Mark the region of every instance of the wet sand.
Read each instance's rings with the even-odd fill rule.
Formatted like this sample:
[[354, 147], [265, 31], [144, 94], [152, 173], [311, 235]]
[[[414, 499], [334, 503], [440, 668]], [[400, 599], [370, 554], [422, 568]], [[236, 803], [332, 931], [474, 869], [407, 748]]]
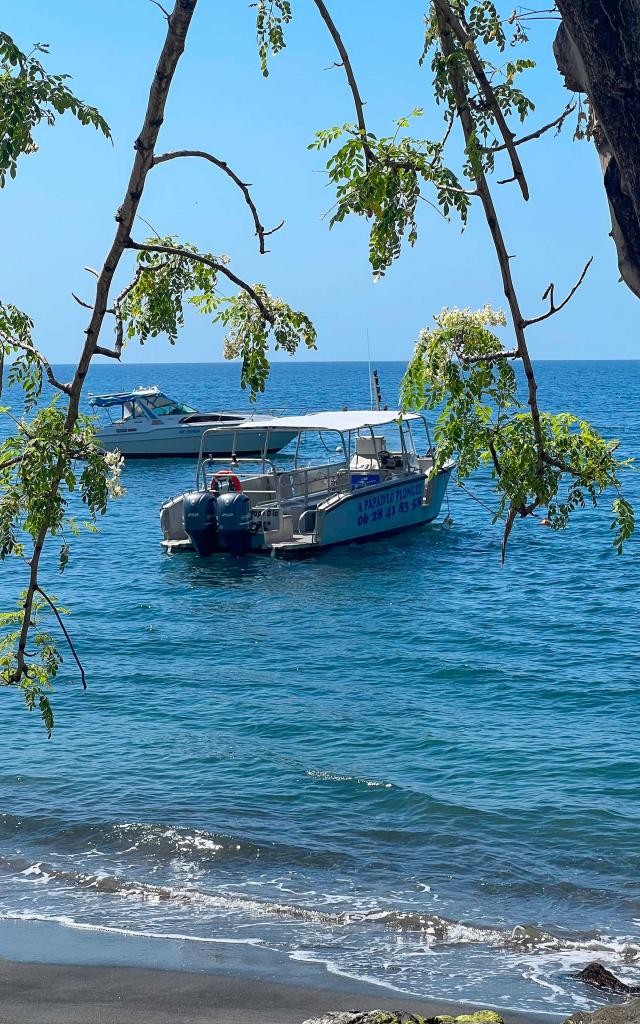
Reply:
[[[463, 1012], [463, 1008], [445, 1002], [421, 1001], [404, 996], [363, 989], [362, 993], [331, 988], [319, 988], [237, 976], [131, 967], [19, 963], [0, 960], [0, 1023], [5, 1024], [171, 1024], [297, 1024], [332, 1010], [381, 1008], [412, 1011], [428, 1016], [441, 1012]], [[526, 1015], [505, 1013], [507, 1024], [536, 1024], [549, 1019]]]

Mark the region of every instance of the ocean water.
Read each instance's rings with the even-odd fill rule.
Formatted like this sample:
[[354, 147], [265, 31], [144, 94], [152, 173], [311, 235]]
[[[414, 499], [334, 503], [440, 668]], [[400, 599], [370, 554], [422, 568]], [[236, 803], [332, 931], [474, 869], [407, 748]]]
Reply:
[[[11, 692], [0, 693], [0, 917], [60, 922], [63, 927], [194, 939], [241, 941], [326, 965], [327, 970], [407, 992], [559, 1015], [605, 1001], [574, 977], [583, 965], [596, 958], [627, 980], [640, 983], [639, 543], [620, 558], [611, 549], [606, 508], [578, 513], [569, 531], [555, 534], [532, 521], [515, 526], [506, 567], [500, 568], [500, 532], [482, 507], [452, 486], [452, 529], [438, 525], [365, 546], [347, 547], [304, 562], [165, 555], [159, 545], [158, 507], [165, 498], [191, 485], [194, 463], [177, 460], [129, 463], [124, 471], [127, 496], [112, 505], [99, 534], [75, 540], [69, 570], [60, 578], [54, 558], [46, 563], [45, 583], [73, 611], [69, 623], [88, 672], [89, 690], [83, 694], [68, 658], [55, 693], [57, 724], [52, 741]], [[539, 364], [542, 405], [588, 416], [628, 454], [640, 454], [640, 362], [558, 363]], [[276, 364], [264, 405], [296, 410], [369, 405], [365, 364]], [[237, 365], [98, 367], [88, 383], [95, 392], [154, 382], [199, 407], [238, 407]], [[5, 564], [0, 569], [2, 607], [12, 604], [25, 567]], [[380, 364], [384, 400], [395, 402], [402, 364]], [[468, 486], [491, 506], [487, 480], [479, 475]], [[626, 492], [640, 502], [639, 477], [630, 475]]]

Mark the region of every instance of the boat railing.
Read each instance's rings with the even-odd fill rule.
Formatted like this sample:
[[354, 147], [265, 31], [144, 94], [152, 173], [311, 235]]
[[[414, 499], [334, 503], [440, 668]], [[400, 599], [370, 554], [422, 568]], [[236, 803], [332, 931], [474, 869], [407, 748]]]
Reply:
[[[234, 471], [238, 469], [243, 465], [262, 466], [262, 475], [267, 475], [266, 469], [273, 477], [274, 483], [273, 490], [264, 493], [275, 494], [277, 489], [277, 469], [272, 460], [262, 456], [255, 457], [225, 456], [203, 456], [201, 451], [196, 472], [196, 489], [200, 491], [202, 482], [202, 489], [207, 489], [206, 468], [211, 465], [217, 464], [222, 465]], [[240, 471], [238, 475], [242, 483], [242, 477]], [[246, 474], [246, 478], [250, 478], [251, 474]]]
[[328, 463], [324, 465], [314, 465], [307, 467], [295, 467], [289, 470], [280, 470], [277, 476], [277, 490], [276, 494], [279, 505], [294, 500], [303, 500], [305, 505], [309, 503], [310, 499], [325, 494], [329, 494], [338, 487], [338, 477], [341, 472], [345, 474], [344, 482], [346, 485], [349, 472], [345, 462], [339, 463]]

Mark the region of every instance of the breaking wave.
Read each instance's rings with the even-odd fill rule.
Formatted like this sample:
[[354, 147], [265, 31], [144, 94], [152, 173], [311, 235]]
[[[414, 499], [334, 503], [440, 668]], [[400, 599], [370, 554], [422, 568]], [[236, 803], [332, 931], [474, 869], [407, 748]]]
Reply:
[[[395, 910], [352, 910], [333, 912], [281, 902], [251, 898], [235, 893], [210, 892], [190, 886], [171, 886], [130, 879], [102, 872], [93, 873], [60, 867], [40, 861], [34, 862], [22, 857], [0, 857], [0, 871], [17, 875], [36, 883], [51, 883], [104, 895], [154, 904], [167, 903], [177, 905], [189, 904], [228, 915], [237, 914], [258, 918], [273, 918], [343, 929], [376, 928], [419, 936], [425, 945], [454, 946], [464, 944], [479, 944], [509, 950], [551, 952], [579, 951], [621, 957], [628, 963], [640, 962], [640, 944], [621, 939], [614, 939], [596, 931], [590, 933], [558, 935], [535, 925], [523, 924], [510, 928], [453, 920], [437, 914]], [[0, 916], [6, 918], [24, 918], [22, 914], [9, 912]]]

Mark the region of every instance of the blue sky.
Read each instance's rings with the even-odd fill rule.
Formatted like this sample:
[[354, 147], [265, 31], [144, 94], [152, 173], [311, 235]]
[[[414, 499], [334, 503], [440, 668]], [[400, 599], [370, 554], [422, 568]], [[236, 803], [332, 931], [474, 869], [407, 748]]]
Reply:
[[[333, 202], [320, 154], [306, 150], [317, 129], [353, 120], [350, 97], [341, 69], [328, 69], [335, 58], [332, 43], [310, 0], [294, 0], [295, 18], [287, 34], [288, 48], [272, 61], [270, 78], [263, 80], [258, 65], [253, 11], [245, 0], [200, 0], [166, 113], [159, 149], [203, 148], [225, 159], [250, 183], [265, 226], [285, 218], [285, 227], [271, 239], [271, 253], [259, 257], [248, 212], [231, 181], [202, 161], [176, 161], [153, 170], [141, 211], [161, 234], [174, 233], [208, 251], [230, 254], [233, 268], [247, 280], [259, 280], [312, 317], [319, 331], [318, 351], [299, 358], [365, 359], [368, 328], [373, 359], [407, 359], [418, 331], [444, 305], [504, 305], [497, 267], [481, 210], [475, 206], [465, 233], [421, 203], [418, 244], [405, 252], [383, 281], [373, 284], [367, 257], [366, 223], [354, 219], [329, 231], [324, 215]], [[100, 266], [113, 234], [113, 218], [129, 174], [132, 142], [139, 129], [152, 74], [164, 33], [164, 18], [148, 0], [112, 0], [108, 5], [76, 0], [23, 0], [5, 8], [1, 26], [26, 50], [36, 40], [50, 43], [49, 70], [71, 73], [76, 94], [98, 106], [112, 127], [115, 146], [67, 117], [38, 133], [41, 151], [20, 161], [18, 178], [0, 192], [0, 297], [25, 309], [36, 320], [38, 344], [55, 363], [73, 360], [82, 341], [87, 314], [70, 298], [71, 290], [90, 299], [92, 283], [83, 266]], [[545, 138], [521, 149], [533, 196], [526, 206], [513, 186], [498, 188], [499, 205], [526, 316], [542, 311], [541, 294], [552, 279], [559, 296], [574, 283], [589, 255], [596, 257], [586, 282], [564, 312], [529, 332], [531, 350], [539, 358], [639, 358], [638, 300], [620, 283], [597, 156], [591, 144], [572, 142], [570, 125], [559, 138]], [[385, 133], [394, 119], [421, 105], [426, 108], [415, 134], [438, 138], [442, 124], [431, 102], [430, 70], [418, 67], [425, 3], [409, 0], [390, 6], [378, 0], [334, 0], [332, 11], [352, 56], [372, 131]], [[220, 360], [223, 330], [192, 314], [175, 349], [162, 339], [128, 346], [124, 359], [139, 362]], [[526, 85], [537, 106], [527, 131], [557, 115], [568, 99], [551, 54], [554, 24], [543, 20], [530, 26], [531, 46], [539, 63]], [[145, 238], [150, 230], [139, 223], [137, 237]]]

